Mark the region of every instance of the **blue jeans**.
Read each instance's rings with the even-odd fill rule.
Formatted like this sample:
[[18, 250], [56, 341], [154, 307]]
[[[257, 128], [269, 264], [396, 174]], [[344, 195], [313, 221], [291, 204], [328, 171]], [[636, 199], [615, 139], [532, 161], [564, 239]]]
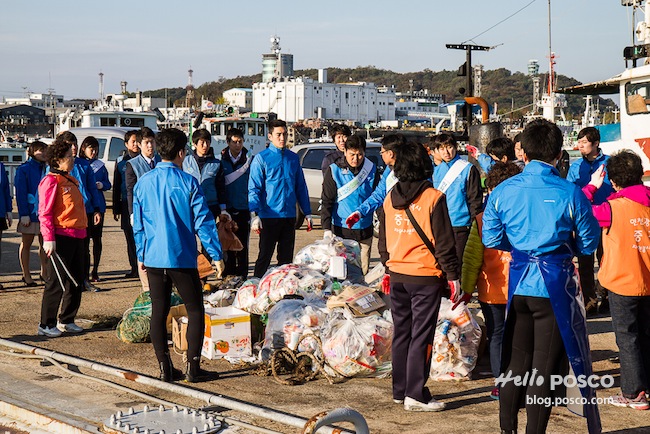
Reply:
[[492, 304], [480, 302], [483, 314], [485, 318], [487, 333], [487, 338], [489, 343], [490, 361], [491, 370], [494, 377], [497, 378], [501, 371], [501, 353], [503, 337], [503, 333], [505, 324], [506, 304]]
[[620, 358], [620, 378], [622, 394], [628, 398], [636, 398], [641, 391], [650, 390], [650, 296], [621, 296], [610, 291], [609, 295], [611, 316]]

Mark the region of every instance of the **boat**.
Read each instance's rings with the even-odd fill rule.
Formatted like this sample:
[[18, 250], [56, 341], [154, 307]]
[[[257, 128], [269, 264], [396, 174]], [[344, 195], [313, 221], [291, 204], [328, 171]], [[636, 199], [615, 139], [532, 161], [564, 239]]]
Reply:
[[212, 135], [212, 141], [211, 146], [214, 150], [217, 157], [227, 145], [226, 140], [226, 135], [229, 129], [233, 128], [237, 128], [242, 130], [244, 134], [244, 145], [252, 154], [256, 154], [266, 149], [268, 141], [268, 134], [267, 119], [260, 117], [253, 113], [246, 117], [235, 114], [230, 115], [218, 113], [210, 118], [208, 114], [201, 119], [201, 127], [206, 129]]
[[[624, 49], [624, 56], [626, 68], [623, 72], [606, 80], [563, 88], [557, 91], [566, 94], [589, 95], [619, 94], [621, 104], [619, 123], [596, 125], [601, 135], [600, 147], [604, 153], [610, 155], [622, 149], [627, 149], [631, 150], [639, 155], [643, 163], [646, 178], [650, 177], [650, 64], [646, 65], [650, 58], [650, 0], [630, 0], [622, 2], [623, 6], [634, 8], [635, 21], [633, 23], [637, 40], [635, 44]], [[637, 60], [645, 59], [640, 66], [637, 66]], [[643, 19], [636, 19], [639, 15], [643, 15]], [[627, 67], [631, 61], [631, 67]]]

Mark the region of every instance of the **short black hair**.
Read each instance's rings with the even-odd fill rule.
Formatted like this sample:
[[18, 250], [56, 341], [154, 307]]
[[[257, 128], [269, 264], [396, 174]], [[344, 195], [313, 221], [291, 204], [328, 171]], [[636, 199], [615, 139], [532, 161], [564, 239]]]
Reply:
[[187, 136], [180, 130], [176, 128], [168, 128], [160, 131], [156, 136], [157, 150], [162, 159], [169, 161], [174, 160], [179, 152], [187, 146]]
[[199, 140], [202, 140], [210, 145], [211, 141], [211, 137], [212, 138], [210, 134], [207, 130], [202, 128], [203, 129], [198, 129], [193, 132], [192, 135], [192, 142], [193, 144], [197, 144]]
[[383, 137], [381, 141], [381, 146], [384, 150], [396, 152], [396, 149], [400, 146], [406, 143], [405, 137], [401, 134], [390, 134]]
[[233, 137], [240, 137], [243, 141], [244, 137], [244, 133], [241, 129], [237, 128], [231, 128], [227, 130], [226, 138], [226, 142], [230, 142]]
[[72, 132], [68, 131], [64, 131], [60, 133], [59, 133], [56, 138], [61, 140], [64, 141], [72, 146], [72, 145], [77, 146], [78, 142], [77, 138]]
[[485, 187], [491, 190], [505, 180], [520, 173], [521, 173], [521, 168], [514, 163], [509, 161], [507, 162], [503, 162], [499, 161], [494, 164], [489, 171], [485, 179]]
[[536, 119], [529, 123], [521, 134], [521, 142], [522, 148], [529, 161], [538, 160], [548, 163], [559, 157], [563, 143], [563, 136], [561, 130], [553, 123], [545, 119]]
[[345, 148], [346, 150], [351, 149], [363, 151], [365, 155], [366, 147], [366, 141], [363, 137], [356, 135], [352, 135], [354, 136], [349, 137], [345, 143]]
[[136, 135], [136, 142], [137, 140], [137, 130], [130, 130], [125, 133], [124, 140], [125, 143], [129, 141], [132, 136]]
[[59, 161], [63, 159], [68, 151], [71, 149], [72, 145], [69, 141], [59, 137], [57, 137], [52, 144], [47, 147], [45, 151], [45, 156], [47, 164], [52, 168], [57, 169], [59, 166]]
[[631, 151], [626, 149], [623, 149], [609, 158], [606, 164], [607, 172], [610, 180], [615, 183], [618, 187], [623, 188], [644, 183], [642, 179], [644, 171], [641, 159], [638, 155]]
[[508, 161], [513, 161], [516, 159], [514, 147], [515, 143], [507, 137], [501, 137], [491, 140], [487, 145], [485, 150], [488, 155], [494, 155], [500, 160], [505, 156]]
[[34, 153], [40, 150], [44, 150], [48, 147], [47, 146], [44, 142], [40, 141], [34, 141], [29, 145], [28, 150], [28, 156], [30, 157], [34, 157]]
[[347, 125], [338, 123], [333, 123], [328, 129], [329, 134], [333, 139], [337, 134], [341, 134], [349, 138], [352, 134], [350, 129]]
[[452, 146], [457, 149], [457, 142], [453, 135], [446, 133], [441, 133], [441, 134], [434, 136], [432, 144], [429, 145], [429, 149], [434, 150], [439, 148], [442, 146]]
[[601, 139], [599, 130], [594, 127], [588, 127], [584, 128], [578, 133], [577, 140], [579, 140], [585, 136], [590, 143], [600, 142], [600, 138]]
[[425, 148], [421, 145], [413, 141], [409, 141], [397, 148], [394, 170], [395, 176], [401, 181], [420, 181], [430, 179], [433, 174], [433, 164]]
[[283, 120], [277, 119], [273, 119], [275, 120], [270, 120], [268, 123], [268, 130], [269, 134], [273, 132], [274, 128], [278, 127], [282, 127], [287, 128], [287, 123]]
[[155, 134], [150, 128], [146, 127], [142, 127], [140, 131], [140, 142], [145, 139], [155, 139], [156, 135]]

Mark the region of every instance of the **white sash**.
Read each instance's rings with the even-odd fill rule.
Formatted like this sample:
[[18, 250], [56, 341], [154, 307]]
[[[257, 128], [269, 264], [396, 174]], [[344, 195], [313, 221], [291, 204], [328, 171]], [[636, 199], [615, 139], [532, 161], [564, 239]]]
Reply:
[[248, 169], [251, 163], [252, 159], [253, 158], [249, 156], [246, 161], [245, 164], [240, 167], [240, 168], [225, 176], [225, 185], [228, 185], [235, 181], [243, 175]]
[[448, 171], [441, 182], [437, 189], [443, 193], [445, 193], [450, 186], [456, 179], [461, 173], [464, 169], [469, 163], [459, 158], [452, 166]]
[[100, 160], [96, 159], [90, 163], [91, 168], [92, 168], [94, 173], [97, 173], [105, 164]]
[[394, 171], [392, 171], [387, 175], [386, 180], [386, 193], [390, 192], [396, 183], [398, 182], [398, 178], [395, 176]]
[[373, 168], [373, 164], [370, 160], [366, 158], [363, 166], [359, 173], [351, 180], [347, 183], [341, 187], [337, 189], [337, 201], [342, 201], [354, 192], [358, 188], [359, 188], [369, 175]]

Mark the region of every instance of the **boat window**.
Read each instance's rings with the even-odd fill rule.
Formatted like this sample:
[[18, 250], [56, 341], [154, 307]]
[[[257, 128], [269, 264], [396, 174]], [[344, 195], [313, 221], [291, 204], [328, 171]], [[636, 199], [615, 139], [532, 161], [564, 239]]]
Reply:
[[122, 126], [135, 127], [140, 128], [145, 126], [145, 120], [144, 118], [140, 118], [132, 117], [134, 118], [125, 117], [127, 118], [122, 118], [121, 121]]
[[105, 149], [107, 141], [107, 139], [103, 138], [97, 138], [98, 143], [99, 141], [99, 146], [97, 155], [99, 159], [103, 159], [104, 157]]
[[8, 162], [8, 156], [6, 155], [0, 155], [0, 162]]
[[628, 114], [633, 115], [633, 114], [648, 113], [650, 106], [650, 82], [643, 83], [628, 83], [626, 86], [626, 107]]
[[248, 123], [250, 124], [247, 124], [247, 135], [251, 136], [254, 135], [255, 135], [255, 126], [256, 125]]
[[102, 117], [100, 120], [100, 126], [104, 127], [113, 126], [117, 126], [117, 118], [113, 117]]
[[258, 134], [256, 135], [263, 137], [265, 136], [264, 131], [264, 126], [261, 122], [259, 125], [258, 123]]
[[232, 122], [227, 122], [225, 123], [224, 124], [225, 128], [222, 134], [227, 134], [227, 130], [228, 131], [233, 128], [236, 128], [236, 124]]
[[125, 148], [125, 144], [123, 139], [116, 137], [112, 137], [111, 139], [108, 158], [109, 161], [113, 161], [117, 159]]
[[19, 155], [15, 155], [13, 156], [12, 157], [12, 162], [22, 162], [23, 160], [23, 156]]
[[307, 152], [302, 162], [302, 169], [320, 169], [326, 152], [332, 151], [328, 149], [311, 149], [307, 151]]

